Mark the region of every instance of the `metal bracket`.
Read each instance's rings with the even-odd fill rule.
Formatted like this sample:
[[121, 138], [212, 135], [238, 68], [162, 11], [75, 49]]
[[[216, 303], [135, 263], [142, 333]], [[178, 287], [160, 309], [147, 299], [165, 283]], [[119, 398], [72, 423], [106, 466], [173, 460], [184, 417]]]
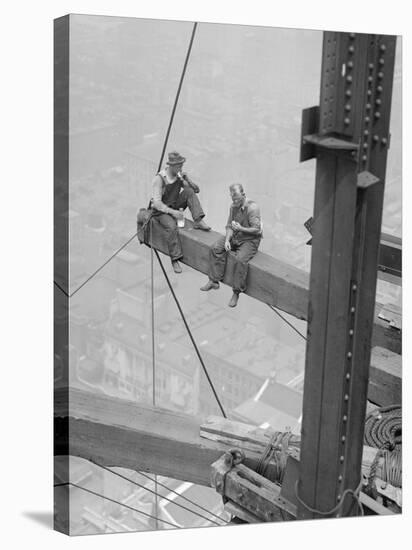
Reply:
[[[313, 233], [313, 229], [314, 221], [315, 221], [313, 216], [312, 215], [309, 219], [304, 222], [304, 226], [310, 234], [312, 237]], [[312, 238], [310, 238], [306, 243], [306, 245], [312, 245]]]
[[341, 152], [349, 152], [354, 156], [359, 150], [359, 144], [337, 137], [333, 134], [329, 133], [319, 134], [319, 107], [315, 106], [302, 110], [301, 138], [300, 163], [316, 157], [317, 148], [326, 149], [330, 151]]
[[242, 464], [245, 457], [243, 451], [236, 449], [231, 449], [220, 458], [212, 464], [211, 484], [222, 497], [225, 504], [225, 509], [249, 523], [259, 522], [292, 520], [296, 518], [296, 506], [281, 496], [281, 487]]
[[321, 148], [338, 151], [355, 151], [359, 150], [359, 145], [350, 141], [339, 138], [329, 135], [310, 134], [303, 137], [303, 144], [309, 143]]
[[379, 182], [380, 180], [379, 178], [367, 171], [363, 171], [358, 174], [357, 179], [357, 187], [363, 189], [365, 189]]

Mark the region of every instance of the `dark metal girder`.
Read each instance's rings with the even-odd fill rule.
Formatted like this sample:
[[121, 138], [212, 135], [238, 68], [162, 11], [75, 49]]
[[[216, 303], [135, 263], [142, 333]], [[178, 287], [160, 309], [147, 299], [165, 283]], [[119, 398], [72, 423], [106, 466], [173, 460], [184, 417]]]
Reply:
[[[299, 494], [305, 505], [299, 504], [298, 513], [300, 518], [325, 517], [312, 509], [325, 513], [338, 505], [346, 489], [355, 489], [359, 485], [372, 331], [387, 152], [395, 46], [396, 37], [325, 32], [324, 36], [319, 119], [314, 123], [312, 114], [311, 123], [317, 127], [317, 138], [302, 143], [302, 148], [315, 147], [305, 155], [315, 152], [317, 160], [314, 217], [308, 320], [308, 337], [304, 393]], [[330, 515], [349, 515], [356, 512], [352, 499], [346, 499], [344, 505]]]

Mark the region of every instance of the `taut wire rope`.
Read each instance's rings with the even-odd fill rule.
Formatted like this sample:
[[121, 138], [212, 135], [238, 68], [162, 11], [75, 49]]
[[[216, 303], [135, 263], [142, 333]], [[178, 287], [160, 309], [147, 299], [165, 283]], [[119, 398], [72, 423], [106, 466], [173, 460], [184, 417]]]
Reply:
[[79, 485], [73, 482], [64, 482], [62, 483], [58, 483], [54, 485], [54, 487], [71, 486], [81, 489], [93, 495], [109, 501], [118, 505], [120, 505], [132, 511], [143, 515], [151, 519], [162, 522], [175, 528], [180, 528], [179, 525], [175, 524], [142, 511], [138, 509], [121, 502], [115, 500], [105, 495], [103, 495], [87, 488]]
[[[120, 473], [92, 460], [89, 461], [95, 465], [128, 482], [153, 494], [157, 493], [155, 491]], [[160, 496], [161, 498], [203, 519], [216, 525], [221, 525], [221, 524], [212, 519], [208, 518], [201, 514], [165, 496], [161, 496], [158, 492], [156, 496]], [[148, 476], [147, 476], [151, 481], [155, 481]]]
[[[161, 482], [158, 481], [158, 485], [162, 487], [170, 492], [175, 494], [182, 499], [195, 506], [219, 520], [220, 520], [226, 523], [230, 523], [229, 522], [225, 520], [220, 516], [206, 509], [206, 508], [174, 490]], [[152, 481], [154, 481], [155, 480], [145, 473], [139, 470], [139, 474], [148, 479]]]
[[183, 311], [178, 300], [160, 257], [158, 251], [155, 249], [154, 251], [157, 257], [159, 263], [171, 292], [179, 311], [189, 336], [193, 345], [202, 367], [205, 375], [208, 381], [216, 400], [219, 407], [224, 418], [227, 418], [225, 411], [217, 393], [201, 355], [193, 336]]
[[[151, 313], [152, 335], [152, 398], [153, 406], [156, 407], [156, 371], [155, 348], [155, 325], [154, 296], [154, 272], [153, 249], [152, 237], [153, 233], [153, 229], [152, 216], [150, 216], [150, 238], [151, 260]], [[197, 27], [197, 22], [195, 22], [193, 26], [192, 32], [181, 75], [170, 118], [165, 137], [162, 150], [159, 161], [157, 173], [161, 170], [162, 165], [167, 145], [177, 106], [192, 47]], [[157, 494], [157, 476], [155, 473], [155, 489]], [[158, 508], [158, 499], [155, 495], [156, 505], [156, 512]]]

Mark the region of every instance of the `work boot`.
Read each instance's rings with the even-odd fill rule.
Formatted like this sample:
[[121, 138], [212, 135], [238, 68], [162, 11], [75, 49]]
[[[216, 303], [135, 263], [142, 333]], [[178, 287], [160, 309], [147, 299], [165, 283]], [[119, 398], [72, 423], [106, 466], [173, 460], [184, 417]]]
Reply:
[[236, 307], [238, 302], [239, 297], [239, 293], [237, 292], [233, 292], [233, 294], [229, 302], [228, 306], [231, 307]]
[[210, 231], [211, 229], [211, 227], [206, 224], [203, 220], [204, 219], [200, 219], [194, 222], [194, 229], [199, 229], [205, 231]]
[[218, 282], [215, 282], [211, 280], [209, 280], [205, 285], [200, 288], [200, 290], [204, 291], [208, 291], [212, 289], [219, 289], [219, 285], [220, 286]]
[[178, 261], [176, 260], [172, 260], [172, 266], [175, 273], [178, 274], [182, 273], [182, 269]]

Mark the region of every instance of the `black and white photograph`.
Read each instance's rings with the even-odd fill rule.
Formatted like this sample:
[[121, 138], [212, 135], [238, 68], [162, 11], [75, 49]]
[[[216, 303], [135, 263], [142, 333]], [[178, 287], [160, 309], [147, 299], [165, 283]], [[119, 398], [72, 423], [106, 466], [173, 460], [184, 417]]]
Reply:
[[[48, 293], [43, 309], [50, 338], [47, 357], [37, 349], [41, 331], [32, 305], [16, 319], [24, 361], [33, 372], [9, 393], [25, 405], [23, 429], [14, 428], [15, 439], [25, 438], [27, 472], [19, 466], [19, 477], [41, 477], [30, 463], [30, 454], [47, 454], [49, 511], [24, 504], [21, 519], [59, 541], [123, 541], [152, 546], [177, 545], [188, 532], [192, 544], [215, 545], [259, 543], [305, 545], [303, 538], [292, 541], [296, 534], [308, 532], [307, 547], [345, 546], [361, 531], [363, 544], [369, 532], [385, 531], [382, 541], [394, 537], [407, 508], [403, 506], [403, 434], [407, 408], [403, 362], [405, 296], [402, 281], [406, 232], [403, 210], [406, 39], [401, 25], [347, 18], [339, 24], [288, 19], [218, 16], [177, 12], [112, 6], [83, 10], [63, 2], [48, 11], [48, 66], [32, 84], [35, 98], [38, 85], [47, 91], [49, 115], [42, 135], [48, 136], [47, 178], [33, 165], [31, 185], [39, 187], [26, 194], [30, 214], [24, 240], [31, 243], [16, 276], [17, 286], [28, 280], [36, 301], [38, 269], [49, 270], [41, 279]], [[22, 137], [20, 163], [28, 142], [41, 151], [35, 132], [16, 108]], [[37, 71], [26, 52], [26, 83]], [[15, 97], [32, 101], [28, 85]], [[49, 433], [48, 449], [41, 447], [40, 431]], [[25, 398], [27, 392], [37, 394], [40, 385], [36, 406]], [[48, 236], [37, 237], [37, 230], [48, 223]], [[40, 248], [48, 247], [46, 263]], [[41, 198], [47, 185], [48, 203]], [[11, 156], [8, 164], [21, 169]], [[30, 340], [22, 346], [24, 330]]]
[[54, 21], [55, 67], [55, 529], [71, 535], [200, 527], [332, 517], [398, 514], [402, 511], [401, 296], [401, 37], [386, 35], [69, 14]]

